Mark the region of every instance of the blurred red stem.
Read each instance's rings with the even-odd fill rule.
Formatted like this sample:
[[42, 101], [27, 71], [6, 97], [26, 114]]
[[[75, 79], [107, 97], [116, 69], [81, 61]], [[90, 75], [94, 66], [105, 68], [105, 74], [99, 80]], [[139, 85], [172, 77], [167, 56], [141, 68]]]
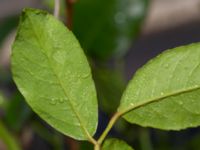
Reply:
[[71, 30], [72, 29], [73, 19], [73, 4], [77, 1], [75, 0], [65, 0], [66, 2], [66, 15], [67, 19], [66, 17], [67, 25], [67, 27]]

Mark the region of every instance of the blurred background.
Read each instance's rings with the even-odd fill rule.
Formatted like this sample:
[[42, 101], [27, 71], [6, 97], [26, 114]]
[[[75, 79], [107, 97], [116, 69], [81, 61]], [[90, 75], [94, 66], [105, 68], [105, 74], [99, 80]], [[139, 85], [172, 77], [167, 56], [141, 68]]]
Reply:
[[[80, 42], [91, 65], [99, 99], [99, 126], [95, 137], [99, 136], [106, 126], [111, 116], [115, 111], [118, 105], [122, 93], [127, 83], [138, 69], [150, 59], [160, 53], [164, 50], [178, 46], [200, 41], [200, 0], [74, 0], [63, 0], [61, 3], [60, 18], [74, 33]], [[53, 14], [54, 0], [0, 0], [0, 150], [89, 150], [93, 148], [88, 142], [78, 142], [57, 132], [40, 119], [28, 106], [19, 92], [16, 88], [11, 76], [10, 67], [10, 55], [11, 47], [19, 20], [20, 14], [23, 8], [28, 7], [44, 9]], [[109, 137], [117, 137], [123, 139], [137, 150], [200, 150], [200, 128], [189, 129], [178, 132], [172, 131], [165, 131], [148, 128], [142, 128], [136, 125], [132, 125], [120, 119], [111, 131]]]

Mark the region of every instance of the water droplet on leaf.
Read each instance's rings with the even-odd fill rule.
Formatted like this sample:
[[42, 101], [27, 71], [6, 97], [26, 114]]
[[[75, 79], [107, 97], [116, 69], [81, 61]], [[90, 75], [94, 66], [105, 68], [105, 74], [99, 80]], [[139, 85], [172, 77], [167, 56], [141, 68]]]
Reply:
[[166, 69], [170, 68], [169, 67], [169, 64], [165, 64], [164, 67]]
[[181, 101], [177, 102], [181, 105], [183, 105], [183, 102]]
[[82, 75], [82, 78], [88, 78], [90, 75], [90, 73], [89, 73]]
[[62, 98], [60, 98], [59, 101], [60, 103], [64, 103], [64, 99]]
[[50, 102], [50, 104], [55, 105], [56, 103], [56, 101], [53, 97]]

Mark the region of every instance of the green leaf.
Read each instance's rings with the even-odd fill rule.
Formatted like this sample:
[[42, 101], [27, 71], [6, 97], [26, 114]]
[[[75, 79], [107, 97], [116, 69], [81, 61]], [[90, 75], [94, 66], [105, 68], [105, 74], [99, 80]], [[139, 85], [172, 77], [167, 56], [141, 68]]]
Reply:
[[97, 122], [97, 101], [95, 87], [93, 82], [90, 68], [86, 58], [78, 42], [72, 33], [59, 21], [45, 11], [30, 9], [25, 9], [22, 14], [18, 31], [13, 47], [12, 56], [12, 71], [14, 80], [18, 88], [32, 109], [43, 119], [56, 129], [64, 134], [80, 140], [89, 140], [96, 130]]
[[0, 122], [0, 140], [2, 140], [6, 146], [7, 148], [7, 150], [21, 150], [21, 148], [20, 148], [18, 143], [14, 137], [13, 138], [13, 134], [12, 136], [1, 121]]
[[107, 139], [104, 143], [102, 149], [103, 150], [133, 150], [133, 148], [131, 147], [126, 143], [124, 141], [112, 138], [111, 139]]
[[195, 127], [200, 125], [200, 105], [199, 101], [200, 97], [200, 43], [198, 43], [185, 46], [179, 47], [166, 51], [150, 61], [139, 70], [137, 72], [129, 84], [122, 97], [120, 106], [118, 110], [121, 114], [125, 114], [124, 117], [129, 122], [138, 124], [142, 126], [146, 126], [151, 127], [168, 130], [177, 130], [184, 129], [190, 127]]
[[140, 27], [145, 16], [147, 11], [148, 0], [78, 0], [74, 6], [73, 27], [73, 31], [79, 40], [84, 49], [89, 55], [99, 59], [105, 59], [109, 57], [114, 54], [119, 56], [123, 56], [135, 39], [138, 34]]

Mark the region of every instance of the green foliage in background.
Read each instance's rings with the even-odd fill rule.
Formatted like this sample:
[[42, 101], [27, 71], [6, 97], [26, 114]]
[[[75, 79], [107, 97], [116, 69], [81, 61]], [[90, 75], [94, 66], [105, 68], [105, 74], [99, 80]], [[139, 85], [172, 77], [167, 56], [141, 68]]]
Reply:
[[10, 18], [6, 18], [3, 23], [2, 21], [0, 24], [0, 47], [2, 43], [2, 42], [5, 38], [6, 35], [17, 26], [18, 22], [18, 17], [8, 17]]
[[25, 102], [23, 96], [17, 91], [16, 91], [9, 100], [9, 104], [7, 101], [7, 106], [5, 112], [4, 120], [6, 124], [7, 125], [14, 131], [19, 132], [21, 131], [24, 125], [28, 120], [32, 114], [31, 110]]
[[[78, 39], [81, 45], [85, 51], [87, 55], [93, 58], [103, 61], [111, 57], [115, 57], [120, 58], [125, 54], [132, 44], [136, 37], [137, 37], [144, 19], [147, 13], [149, 0], [89, 0], [77, 0], [74, 5], [73, 22], [72, 30]], [[54, 7], [54, 0], [47, 0], [43, 2], [49, 7], [53, 9]], [[60, 12], [64, 17], [65, 13], [64, 0], [61, 0], [62, 5], [61, 6], [61, 10]]]
[[139, 31], [142, 22], [147, 12], [147, 8], [148, 0], [89, 0], [81, 0], [76, 3], [74, 7], [73, 26], [73, 31], [76, 36], [79, 40], [81, 45], [88, 55], [100, 59], [100, 60], [108, 58], [115, 54], [115, 56], [119, 57], [123, 56], [133, 42]]

